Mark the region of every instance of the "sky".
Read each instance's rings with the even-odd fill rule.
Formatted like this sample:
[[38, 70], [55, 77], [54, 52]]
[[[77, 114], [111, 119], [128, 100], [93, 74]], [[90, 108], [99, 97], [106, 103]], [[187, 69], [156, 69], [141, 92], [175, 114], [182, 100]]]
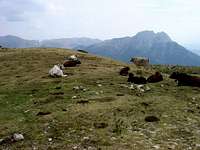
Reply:
[[153, 30], [156, 32], [164, 31], [175, 41], [181, 44], [195, 48], [200, 46], [199, 42], [200, 32], [200, 0], [0, 0], [0, 35], [14, 35], [29, 39], [36, 39], [40, 40], [45, 39], [72, 37], [87, 37], [105, 39], [128, 36], [133, 36], [138, 32], [145, 30]]

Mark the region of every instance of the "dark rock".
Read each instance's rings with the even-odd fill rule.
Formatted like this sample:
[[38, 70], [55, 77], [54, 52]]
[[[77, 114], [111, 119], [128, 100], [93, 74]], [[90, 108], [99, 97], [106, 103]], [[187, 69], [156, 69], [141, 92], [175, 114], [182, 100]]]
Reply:
[[157, 122], [161, 120], [155, 116], [147, 116], [146, 118], [145, 116], [145, 121], [148, 122]]
[[54, 89], [61, 89], [61, 86], [59, 86]]
[[81, 100], [77, 101], [77, 104], [85, 104], [89, 103], [89, 100]]
[[45, 112], [39, 112], [38, 111], [37, 116], [42, 116], [51, 114], [51, 112], [47, 112], [49, 111]]
[[121, 93], [117, 93], [119, 94], [116, 94], [116, 96], [123, 96], [125, 95]]
[[148, 103], [144, 102], [142, 102], [141, 105], [145, 107], [148, 107], [150, 105]]
[[51, 95], [64, 95], [64, 92], [54, 92], [56, 93], [51, 93]]
[[101, 128], [105, 128], [109, 125], [107, 123], [101, 122], [99, 123], [94, 123], [94, 127], [99, 129]]

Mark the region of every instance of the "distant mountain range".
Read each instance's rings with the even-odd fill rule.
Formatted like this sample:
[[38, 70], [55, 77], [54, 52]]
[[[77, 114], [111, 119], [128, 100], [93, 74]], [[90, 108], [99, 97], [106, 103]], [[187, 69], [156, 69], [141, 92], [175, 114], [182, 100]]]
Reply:
[[88, 38], [69, 38], [53, 39], [40, 41], [36, 40], [29, 40], [23, 39], [19, 37], [10, 35], [6, 36], [0, 36], [0, 45], [4, 47], [13, 48], [25, 48], [38, 47], [61, 48], [70, 48], [72, 49], [82, 47], [84, 46], [85, 47], [102, 42], [101, 40]]
[[171, 39], [167, 34], [163, 32], [155, 33], [152, 31], [144, 31], [139, 33], [132, 37], [128, 37], [118, 38], [102, 41], [97, 39], [83, 38], [70, 38], [56, 39], [40, 41], [31, 40], [27, 40], [14, 36], [6, 36], [0, 37], [0, 45], [6, 47], [15, 48], [38, 47], [55, 47], [62, 48], [83, 49], [94, 54], [110, 57], [119, 60], [126, 62], [129, 62], [130, 58], [139, 56], [148, 57], [152, 64], [168, 64], [177, 65], [196, 66], [200, 66], [200, 56], [188, 50]]

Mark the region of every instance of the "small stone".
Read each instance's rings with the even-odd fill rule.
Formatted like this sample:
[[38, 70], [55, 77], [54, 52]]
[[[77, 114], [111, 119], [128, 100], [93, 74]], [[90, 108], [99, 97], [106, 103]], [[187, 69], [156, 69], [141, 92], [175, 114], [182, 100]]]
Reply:
[[108, 124], [104, 122], [99, 122], [101, 123], [94, 123], [94, 127], [99, 129], [101, 128], [105, 128], [109, 125]]
[[200, 148], [200, 144], [196, 144], [196, 147], [199, 148]]
[[52, 138], [48, 138], [48, 141], [51, 142], [54, 140]]
[[148, 91], [150, 91], [152, 89], [148, 86], [146, 86], [145, 90]]
[[137, 85], [137, 88], [140, 89], [144, 87], [144, 85]]
[[76, 96], [72, 96], [72, 99], [76, 99], [78, 97]]
[[0, 144], [4, 142], [4, 139], [0, 139]]
[[160, 149], [160, 146], [158, 145], [154, 145], [153, 148], [158, 149]]
[[162, 87], [164, 87], [164, 84], [159, 85]]
[[75, 146], [71, 149], [76, 150], [78, 149], [78, 146]]
[[75, 86], [74, 88], [73, 86], [73, 90], [79, 90], [80, 89], [79, 86]]
[[101, 91], [100, 90], [100, 94], [103, 94], [105, 92]]
[[89, 150], [98, 150], [94, 147], [90, 146], [86, 149]]
[[155, 116], [147, 116], [146, 118], [145, 116], [145, 121], [148, 122], [157, 122], [161, 120]]
[[144, 89], [140, 89], [141, 92], [145, 92], [145, 90]]
[[132, 90], [136, 89], [135, 88], [133, 84], [131, 84], [130, 89]]
[[83, 141], [87, 141], [91, 138], [88, 137], [83, 137]]
[[102, 84], [98, 84], [98, 87], [102, 87]]
[[15, 133], [13, 136], [14, 141], [19, 141], [24, 140], [24, 136], [21, 134]]
[[192, 100], [196, 100], [196, 98], [194, 97], [192, 97]]
[[99, 92], [95, 92], [96, 95], [99, 95]]
[[120, 93], [116, 94], [116, 96], [124, 96], [124, 94], [123, 93]]

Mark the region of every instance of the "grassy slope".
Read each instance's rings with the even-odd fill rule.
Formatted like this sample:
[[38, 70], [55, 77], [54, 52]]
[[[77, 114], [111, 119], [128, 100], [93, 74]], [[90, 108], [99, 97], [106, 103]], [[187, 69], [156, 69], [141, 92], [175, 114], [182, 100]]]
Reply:
[[[8, 148], [13, 149], [71, 149], [76, 146], [81, 149], [90, 147], [88, 146], [104, 149], [119, 149], [123, 150], [128, 149], [154, 149], [154, 146], [160, 146], [160, 149], [186, 149], [190, 147], [195, 150], [196, 144], [200, 144], [200, 89], [193, 87], [177, 87], [176, 84], [165, 75], [165, 81], [155, 84], [149, 84], [151, 91], [140, 94], [123, 86], [127, 84], [127, 77], [122, 77], [118, 75], [118, 71], [125, 64], [108, 59], [61, 49], [9, 49], [0, 51], [0, 138], [3, 138], [16, 132], [23, 133], [25, 137], [25, 141], [4, 145], [0, 145], [0, 149], [4, 149]], [[70, 75], [65, 78], [49, 78], [48, 71], [54, 64], [61, 63], [65, 56], [77, 53], [83, 63], [78, 67], [64, 69]], [[160, 118], [160, 122], [156, 123], [147, 123], [143, 120], [148, 115], [155, 115]], [[132, 71], [144, 74], [146, 76], [150, 75], [154, 70], [148, 69], [140, 71], [132, 65], [129, 65]], [[94, 123], [107, 123], [108, 127], [101, 129], [94, 128]], [[72, 87], [81, 85], [89, 90], [86, 91], [74, 91]], [[40, 111], [48, 111], [52, 114], [44, 116], [35, 116]], [[80, 100], [89, 100], [89, 104], [76, 104]], [[55, 94], [63, 91], [64, 94], [57, 95]], [[72, 99], [72, 96], [77, 96], [79, 99]], [[52, 142], [48, 142], [48, 138], [53, 138]], [[82, 140], [87, 136], [90, 140]], [[97, 85], [102, 83], [102, 88]], [[163, 83], [164, 87], [159, 86]]]

